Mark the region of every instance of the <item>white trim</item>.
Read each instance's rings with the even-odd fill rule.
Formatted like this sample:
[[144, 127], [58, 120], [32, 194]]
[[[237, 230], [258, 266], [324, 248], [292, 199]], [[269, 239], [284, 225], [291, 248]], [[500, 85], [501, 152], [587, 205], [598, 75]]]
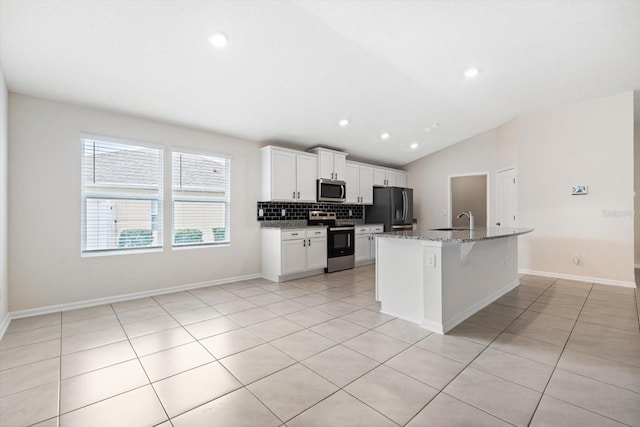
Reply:
[[166, 150], [166, 146], [163, 144], [153, 143], [135, 139], [124, 138], [114, 137], [90, 133], [84, 132], [80, 132], [79, 136], [82, 143], [85, 140], [99, 142], [104, 142], [117, 144], [138, 146], [146, 148], [156, 149], [163, 152]]
[[636, 288], [635, 282], [631, 281], [624, 281], [590, 277], [559, 273], [524, 269], [519, 269], [518, 274], [528, 274], [540, 276], [564, 279], [606, 285], [625, 287], [632, 288]]
[[640, 269], [640, 264], [635, 264], [634, 268], [636, 269]]
[[210, 286], [219, 285], [258, 278], [262, 277], [260, 273], [248, 275], [183, 285], [160, 289], [100, 298], [68, 303], [49, 306], [39, 308], [22, 310], [8, 313], [9, 319], [15, 319], [64, 311], [83, 308], [135, 299], [160, 295], [187, 290], [195, 289]]
[[4, 318], [0, 324], [0, 340], [2, 339], [10, 323], [11, 319], [11, 313], [8, 312], [4, 317]]
[[441, 325], [442, 329], [445, 333], [449, 331], [477, 312], [484, 308], [515, 288], [520, 284], [519, 279], [517, 279], [498, 291], [488, 296], [447, 321]]

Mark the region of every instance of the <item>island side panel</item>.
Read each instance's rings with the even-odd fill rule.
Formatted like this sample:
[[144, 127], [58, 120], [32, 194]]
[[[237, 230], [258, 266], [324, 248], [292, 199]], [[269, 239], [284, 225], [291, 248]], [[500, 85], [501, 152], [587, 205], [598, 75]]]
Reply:
[[511, 236], [503, 238], [479, 241], [473, 243], [447, 244], [443, 248], [443, 270], [442, 274], [443, 290], [442, 301], [443, 329], [445, 333], [519, 284], [519, 280], [517, 268], [517, 236]]
[[424, 318], [423, 313], [423, 253], [422, 246], [419, 240], [384, 238], [376, 238], [377, 257], [376, 262], [376, 292], [377, 298], [381, 303], [381, 312], [393, 316], [416, 323], [421, 324]]

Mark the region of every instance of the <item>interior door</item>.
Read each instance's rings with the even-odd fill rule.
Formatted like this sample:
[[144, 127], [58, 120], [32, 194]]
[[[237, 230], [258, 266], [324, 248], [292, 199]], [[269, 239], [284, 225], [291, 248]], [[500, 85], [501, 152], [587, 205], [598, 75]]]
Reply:
[[485, 227], [488, 225], [487, 218], [487, 205], [488, 183], [487, 174], [479, 174], [477, 175], [454, 176], [450, 178], [451, 203], [451, 225], [454, 227], [461, 227], [465, 228], [469, 227], [469, 220], [467, 217], [457, 218], [460, 213], [472, 211], [474, 218], [474, 224], [478, 227]]
[[497, 212], [496, 219], [496, 226], [517, 227], [518, 222], [517, 209], [517, 180], [515, 167], [507, 170], [498, 172], [496, 181], [497, 183], [497, 191], [496, 208]]

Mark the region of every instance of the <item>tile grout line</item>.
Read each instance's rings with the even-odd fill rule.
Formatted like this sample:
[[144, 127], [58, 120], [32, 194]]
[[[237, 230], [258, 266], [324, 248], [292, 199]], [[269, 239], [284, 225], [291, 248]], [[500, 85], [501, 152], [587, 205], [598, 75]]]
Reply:
[[[524, 309], [521, 313], [512, 320], [505, 328], [501, 330], [499, 334], [485, 346], [483, 350], [474, 357], [470, 362], [466, 364], [464, 368], [459, 371], [451, 380], [444, 385], [432, 399], [428, 402], [410, 419], [408, 423], [410, 422], [434, 400], [441, 394], [449, 395], [444, 390], [457, 378], [481, 355], [489, 348], [491, 344], [497, 340], [509, 327], [512, 324], [524, 313], [528, 310]], [[462, 402], [494, 417], [509, 424], [513, 425], [513, 423], [503, 419], [496, 415], [488, 412], [454, 396], [450, 396]], [[489, 373], [487, 374], [492, 375], [502, 380], [507, 381], [520, 386], [525, 387], [520, 384], [518, 384], [500, 377], [498, 377]], [[557, 279], [548, 285], [545, 291], [551, 287], [557, 280]], [[541, 294], [538, 298], [542, 295]]]

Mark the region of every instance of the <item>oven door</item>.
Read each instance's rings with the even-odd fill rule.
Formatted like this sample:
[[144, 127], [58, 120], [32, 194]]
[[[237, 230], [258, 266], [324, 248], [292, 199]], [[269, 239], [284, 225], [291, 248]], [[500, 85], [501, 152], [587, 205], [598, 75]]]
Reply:
[[354, 255], [355, 251], [355, 227], [330, 227], [328, 231], [328, 240], [327, 244], [328, 252], [328, 258], [333, 258], [345, 256]]
[[346, 183], [343, 181], [321, 179], [317, 179], [317, 202], [328, 202], [341, 203], [345, 202], [346, 198]]

